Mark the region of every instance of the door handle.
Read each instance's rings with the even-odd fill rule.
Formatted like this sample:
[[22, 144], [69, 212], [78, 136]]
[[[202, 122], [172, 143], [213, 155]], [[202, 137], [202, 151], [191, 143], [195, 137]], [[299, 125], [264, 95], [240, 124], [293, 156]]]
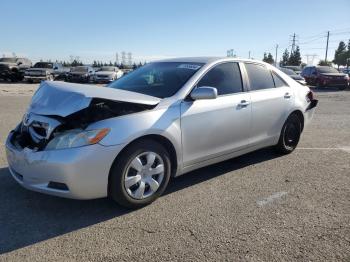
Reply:
[[284, 98], [287, 99], [291, 98], [291, 94], [287, 92], [286, 94], [285, 92]]
[[241, 103], [237, 104], [241, 107], [246, 107], [251, 103], [245, 100], [243, 100], [239, 102]]

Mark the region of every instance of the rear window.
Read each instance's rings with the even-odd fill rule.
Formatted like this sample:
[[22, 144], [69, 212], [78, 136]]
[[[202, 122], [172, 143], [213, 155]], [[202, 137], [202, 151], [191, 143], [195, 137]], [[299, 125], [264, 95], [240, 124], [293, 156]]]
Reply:
[[257, 64], [250, 63], [246, 63], [245, 65], [249, 80], [250, 86], [250, 90], [254, 91], [255, 90], [261, 90], [265, 89], [274, 88], [275, 86], [271, 73], [265, 66]]
[[279, 87], [288, 86], [288, 85], [277, 73], [273, 72], [272, 73], [273, 78], [275, 85], [275, 87]]

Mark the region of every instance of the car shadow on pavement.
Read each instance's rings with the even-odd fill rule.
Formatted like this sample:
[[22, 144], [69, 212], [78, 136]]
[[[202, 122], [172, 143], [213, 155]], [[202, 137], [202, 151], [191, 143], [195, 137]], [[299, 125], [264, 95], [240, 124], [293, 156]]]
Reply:
[[[0, 168], [0, 254], [5, 253], [65, 234], [86, 227], [132, 212], [119, 206], [110, 200], [106, 199], [102, 199], [83, 201], [60, 198], [30, 191], [22, 188], [12, 178], [7, 168]], [[279, 156], [270, 149], [264, 149], [252, 153], [191, 172], [178, 178], [172, 180], [165, 194], [170, 194], [229, 172], [237, 170], [253, 164], [269, 160]]]

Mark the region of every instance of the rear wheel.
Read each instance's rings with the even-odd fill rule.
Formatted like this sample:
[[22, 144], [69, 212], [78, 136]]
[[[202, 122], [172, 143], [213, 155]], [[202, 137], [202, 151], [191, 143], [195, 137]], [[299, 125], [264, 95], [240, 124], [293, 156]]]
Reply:
[[345, 85], [344, 86], [340, 86], [339, 85], [338, 90], [345, 90], [347, 86]]
[[142, 140], [131, 145], [123, 151], [121, 156], [114, 163], [111, 169], [109, 184], [109, 193], [111, 198], [119, 204], [128, 208], [139, 208], [148, 204], [149, 204], [158, 198], [165, 190], [170, 178], [171, 168], [170, 156], [166, 149], [160, 144], [152, 140]]
[[282, 128], [278, 144], [276, 146], [276, 150], [281, 153], [284, 154], [288, 154], [294, 151], [294, 150], [297, 146], [300, 139], [301, 133], [301, 125], [302, 127], [301, 121], [299, 118], [296, 114], [293, 114], [288, 117]]

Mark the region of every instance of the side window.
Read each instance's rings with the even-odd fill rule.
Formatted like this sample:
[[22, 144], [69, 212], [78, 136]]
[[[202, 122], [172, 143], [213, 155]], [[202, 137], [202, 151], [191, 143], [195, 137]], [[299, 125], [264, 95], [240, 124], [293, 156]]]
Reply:
[[250, 85], [250, 89], [253, 91], [255, 90], [259, 90], [271, 88], [274, 88], [275, 86], [272, 76], [272, 75], [268, 69], [266, 69], [266, 67], [262, 65], [249, 63], [246, 63], [245, 65], [249, 80]]
[[204, 86], [208, 86], [217, 88], [218, 95], [222, 95], [235, 93], [242, 92], [243, 88], [240, 70], [238, 64], [239, 63], [225, 63], [216, 66], [208, 72], [206, 74], [199, 82], [197, 85], [199, 87]]
[[275, 85], [275, 87], [279, 87], [288, 86], [288, 85], [277, 73], [272, 71], [272, 74]]

